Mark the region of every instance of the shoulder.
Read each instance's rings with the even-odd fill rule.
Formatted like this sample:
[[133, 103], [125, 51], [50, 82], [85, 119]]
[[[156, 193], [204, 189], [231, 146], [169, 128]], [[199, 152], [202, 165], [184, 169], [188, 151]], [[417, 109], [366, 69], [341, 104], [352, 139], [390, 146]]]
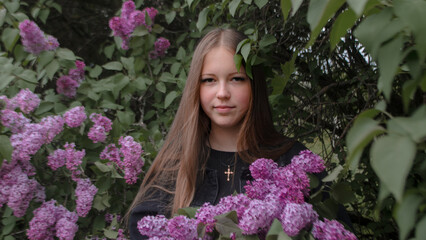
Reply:
[[301, 143], [297, 141], [295, 141], [291, 148], [286, 152], [279, 157], [279, 158], [275, 160], [278, 164], [279, 166], [283, 166], [287, 165], [291, 163], [291, 159], [295, 156], [299, 154], [301, 151], [306, 150], [308, 148]]

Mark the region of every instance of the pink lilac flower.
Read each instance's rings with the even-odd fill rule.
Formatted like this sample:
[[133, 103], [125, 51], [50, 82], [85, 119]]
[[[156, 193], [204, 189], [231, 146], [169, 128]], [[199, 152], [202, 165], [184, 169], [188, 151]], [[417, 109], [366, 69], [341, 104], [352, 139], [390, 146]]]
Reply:
[[88, 135], [89, 139], [91, 139], [94, 143], [101, 142], [105, 141], [106, 137], [106, 135], [112, 128], [112, 124], [111, 120], [106, 117], [105, 117], [100, 114], [92, 113], [90, 116], [90, 120], [95, 123], [94, 124], [90, 129]]
[[75, 234], [78, 230], [78, 226], [76, 223], [78, 219], [78, 215], [74, 212], [70, 212], [68, 211], [63, 215], [61, 215], [61, 217], [57, 222], [55, 226], [56, 234], [57, 237], [61, 240], [70, 240], [74, 239]]
[[75, 144], [73, 143], [67, 143], [64, 145], [65, 151], [66, 162], [65, 164], [66, 168], [73, 172], [77, 171], [78, 167], [81, 165], [83, 157], [85, 156], [85, 150], [77, 151], [75, 148]]
[[53, 170], [55, 171], [59, 168], [65, 165], [67, 155], [65, 150], [61, 149], [58, 149], [56, 150], [48, 156], [48, 161], [47, 165]]
[[87, 215], [91, 208], [94, 197], [98, 190], [90, 181], [90, 179], [85, 178], [87, 179], [77, 179], [77, 187], [75, 191], [75, 194], [77, 198], [76, 203], [76, 209], [78, 216], [83, 217]]
[[68, 126], [73, 128], [78, 127], [87, 119], [87, 116], [85, 112], [85, 108], [82, 106], [78, 106], [69, 110], [65, 113], [64, 114], [64, 118], [65, 122]]
[[45, 129], [38, 124], [34, 124], [30, 123], [31, 124], [27, 124], [23, 132], [16, 134], [11, 135], [10, 139], [13, 150], [12, 155], [12, 159], [25, 162], [30, 160], [32, 155], [34, 155], [41, 147], [45, 143], [46, 139], [45, 135]]
[[101, 152], [100, 157], [100, 159], [107, 160], [114, 162], [120, 169], [124, 169], [124, 165], [122, 160], [121, 159], [122, 155], [119, 148], [117, 148], [115, 144], [110, 144], [105, 147], [105, 149]]
[[246, 193], [249, 198], [263, 200], [269, 193], [278, 191], [273, 181], [266, 179], [256, 179], [256, 180], [246, 183], [248, 184], [244, 186]]
[[77, 89], [79, 86], [79, 85], [78, 81], [74, 80], [74, 79], [67, 75], [63, 75], [57, 80], [56, 84], [57, 88], [56, 88], [58, 93], [61, 94], [62, 94], [70, 98], [71, 98], [75, 97]]
[[66, 208], [60, 205], [56, 206], [56, 200], [52, 200], [43, 203], [39, 208], [33, 211], [34, 215], [33, 219], [29, 222], [29, 228], [27, 232], [28, 239], [33, 240], [37, 240], [54, 239], [54, 236], [62, 240], [68, 240], [73, 239], [78, 229], [77, 222], [78, 218], [77, 214], [73, 212], [69, 212]]
[[[277, 186], [280, 186], [283, 191], [281, 191], [282, 193], [283, 200], [286, 199], [292, 202], [302, 203], [304, 200], [303, 195], [307, 195], [309, 191], [309, 179], [306, 173], [302, 170], [297, 168], [291, 164], [284, 167], [274, 171], [274, 180]], [[299, 191], [302, 194], [298, 194]]]
[[332, 220], [324, 219], [324, 222], [319, 220], [313, 223], [312, 233], [315, 238], [319, 240], [355, 240], [357, 239], [355, 235], [345, 229], [344, 228], [342, 224], [335, 220]]
[[70, 98], [76, 97], [75, 96], [78, 88], [85, 77], [84, 73], [85, 63], [81, 61], [77, 60], [75, 63], [76, 67], [75, 69], [70, 69], [68, 73], [68, 75], [64, 75], [59, 78], [56, 82], [56, 88], [58, 93], [66, 96]]
[[277, 206], [272, 202], [265, 201], [253, 199], [248, 206], [245, 211], [238, 224], [243, 233], [248, 235], [252, 234], [256, 234], [259, 232], [267, 230], [276, 216], [277, 212]]
[[28, 114], [35, 110], [39, 105], [40, 101], [39, 97], [28, 89], [22, 89], [16, 96], [9, 100], [12, 102], [12, 105], [19, 107], [23, 113]]
[[139, 231], [141, 235], [146, 236], [151, 238], [154, 237], [163, 237], [167, 236], [167, 226], [168, 221], [166, 217], [162, 215], [157, 215], [159, 216], [146, 216], [139, 220], [137, 224], [137, 228]]
[[280, 218], [284, 231], [290, 236], [295, 236], [304, 228], [313, 222], [318, 219], [318, 214], [314, 211], [311, 204], [307, 203], [298, 204], [294, 203], [290, 203], [286, 205]]
[[308, 150], [303, 150], [297, 155], [292, 158], [292, 165], [296, 168], [298, 168], [306, 172], [313, 173], [318, 173], [324, 171], [325, 169], [324, 161], [317, 155]]
[[5, 109], [0, 111], [0, 122], [6, 127], [10, 128], [12, 133], [19, 133], [23, 131], [25, 127], [26, 124], [30, 123], [30, 120], [23, 115], [22, 113], [18, 113], [14, 111], [7, 109]]
[[155, 48], [153, 51], [151, 51], [149, 55], [151, 59], [156, 59], [156, 58], [164, 56], [166, 51], [170, 46], [170, 41], [162, 37], [159, 37], [154, 44]]
[[[113, 31], [113, 35], [122, 38], [122, 48], [126, 50], [129, 48], [129, 40], [132, 34], [136, 27], [143, 25], [150, 31], [152, 30], [152, 24], [154, 19], [158, 12], [155, 8], [146, 8], [141, 11], [135, 10], [135, 6], [134, 1], [130, 0], [123, 3], [120, 17], [115, 17], [111, 18], [109, 22], [109, 26]], [[151, 24], [145, 23], [145, 15], [148, 14], [148, 16], [151, 20]]]
[[116, 239], [117, 240], [127, 240], [126, 236], [125, 238], [124, 230], [123, 229], [119, 229], [118, 231], [118, 235]]
[[168, 221], [167, 228], [170, 235], [173, 239], [180, 240], [190, 240], [197, 239], [197, 226], [194, 219], [190, 219], [185, 216], [180, 215], [173, 218]]
[[262, 159], [258, 159], [249, 166], [250, 171], [253, 178], [256, 179], [262, 179], [271, 180], [273, 176], [273, 172], [278, 168], [278, 164], [271, 159], [270, 159], [260, 158]]
[[22, 43], [24, 46], [25, 51], [29, 52], [36, 55], [43, 51], [56, 49], [59, 45], [57, 39], [49, 35], [45, 36], [44, 32], [32, 21], [28, 20], [25, 20], [19, 24], [20, 34]]
[[64, 119], [60, 116], [48, 116], [40, 120], [42, 121], [40, 121], [39, 125], [43, 128], [42, 132], [43, 131], [45, 139], [45, 144], [52, 142], [55, 136], [56, 136], [63, 131], [63, 127], [65, 123]]
[[124, 156], [123, 161], [125, 176], [126, 183], [131, 184], [135, 184], [138, 178], [137, 176], [142, 172], [142, 168], [144, 164], [144, 160], [140, 157], [143, 152], [142, 148], [140, 144], [134, 141], [134, 140], [130, 135], [125, 137], [120, 137], [119, 142], [121, 146], [120, 151], [123, 156]]

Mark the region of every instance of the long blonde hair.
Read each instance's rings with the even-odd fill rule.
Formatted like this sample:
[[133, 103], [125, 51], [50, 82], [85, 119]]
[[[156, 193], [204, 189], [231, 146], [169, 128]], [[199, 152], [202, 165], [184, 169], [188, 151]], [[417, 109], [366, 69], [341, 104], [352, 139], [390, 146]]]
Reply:
[[[200, 78], [205, 55], [214, 48], [220, 46], [225, 47], [235, 52], [238, 43], [246, 38], [242, 33], [231, 29], [215, 29], [206, 34], [198, 44], [194, 52], [188, 76], [179, 107], [172, 125], [163, 145], [148, 171], [132, 204], [129, 212], [141, 202], [148, 198], [150, 190], [157, 189], [172, 194], [173, 199], [169, 206], [171, 213], [175, 213], [180, 208], [189, 206], [194, 196], [198, 173], [205, 163], [209, 152], [207, 145], [210, 124], [210, 120], [203, 111], [200, 105]], [[252, 98], [249, 109], [243, 120], [237, 143], [238, 153], [243, 160], [250, 163], [256, 159], [262, 157], [277, 158], [289, 149], [292, 142], [282, 136], [274, 129], [267, 97], [266, 83], [261, 69], [253, 68], [253, 79], [251, 79], [252, 91]]]

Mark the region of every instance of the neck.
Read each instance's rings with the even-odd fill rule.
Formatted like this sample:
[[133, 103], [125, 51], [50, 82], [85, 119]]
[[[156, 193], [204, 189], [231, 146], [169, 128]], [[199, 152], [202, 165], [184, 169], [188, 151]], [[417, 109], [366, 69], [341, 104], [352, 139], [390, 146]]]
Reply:
[[212, 126], [211, 133], [210, 131], [209, 139], [210, 147], [213, 149], [221, 151], [232, 152], [237, 152], [237, 148], [238, 136], [240, 128], [221, 128]]

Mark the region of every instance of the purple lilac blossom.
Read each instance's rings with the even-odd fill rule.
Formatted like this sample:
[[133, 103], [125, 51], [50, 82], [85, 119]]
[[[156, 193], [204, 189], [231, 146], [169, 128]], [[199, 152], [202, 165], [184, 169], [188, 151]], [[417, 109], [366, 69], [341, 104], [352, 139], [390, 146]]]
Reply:
[[167, 223], [168, 221], [166, 217], [162, 215], [157, 215], [159, 216], [146, 216], [139, 220], [137, 224], [137, 228], [141, 234], [142, 235], [152, 238], [155, 237], [164, 237], [168, 235], [167, 230]]
[[118, 235], [116, 239], [117, 240], [127, 240], [127, 239], [124, 234], [124, 230], [123, 229], [119, 229], [118, 231]]
[[156, 59], [165, 55], [166, 50], [170, 47], [170, 41], [162, 37], [161, 37], [157, 39], [155, 43], [154, 42], [155, 49], [149, 53], [150, 58], [152, 59]]
[[107, 160], [108, 160], [115, 163], [120, 169], [123, 169], [124, 167], [123, 161], [121, 159], [122, 155], [119, 148], [117, 148], [115, 144], [110, 144], [105, 147], [105, 149], [101, 152], [100, 157], [100, 159]]
[[30, 123], [31, 124], [27, 124], [23, 132], [16, 134], [11, 135], [10, 139], [12, 147], [13, 147], [12, 158], [13, 159], [24, 162], [30, 160], [32, 155], [34, 155], [41, 147], [45, 142], [46, 138], [45, 137], [45, 129], [38, 124], [34, 124]]
[[324, 161], [317, 155], [308, 150], [304, 150], [299, 153], [299, 155], [294, 156], [291, 161], [293, 166], [306, 172], [313, 173], [318, 173], [324, 171], [325, 169]]
[[105, 117], [100, 114], [92, 113], [90, 116], [90, 120], [95, 123], [94, 124], [90, 129], [88, 135], [89, 139], [91, 139], [94, 143], [101, 142], [105, 141], [106, 137], [106, 135], [112, 128], [112, 124], [111, 120], [106, 117]]
[[30, 120], [23, 115], [22, 113], [18, 113], [14, 111], [7, 109], [5, 109], [0, 111], [0, 120], [2, 125], [11, 129], [12, 134], [20, 133], [24, 130], [25, 126], [25, 125], [30, 123]]
[[253, 199], [248, 206], [244, 212], [242, 217], [241, 217], [238, 225], [243, 232], [243, 233], [248, 235], [252, 234], [256, 234], [260, 231], [267, 231], [272, 222], [276, 217], [278, 209], [277, 210], [277, 205], [272, 202], [264, 201], [256, 199]]
[[42, 121], [40, 121], [39, 125], [43, 128], [42, 132], [43, 131], [45, 139], [44, 143], [46, 144], [52, 142], [55, 136], [56, 136], [63, 131], [63, 127], [65, 123], [64, 119], [60, 116], [48, 116], [40, 120]]
[[58, 149], [56, 150], [48, 156], [48, 161], [47, 165], [53, 170], [55, 171], [59, 168], [65, 165], [67, 155], [65, 150], [61, 149]]
[[83, 217], [85, 217], [91, 209], [94, 196], [97, 193], [98, 189], [91, 183], [90, 179], [84, 178], [86, 179], [77, 179], [77, 187], [75, 191], [75, 194], [77, 198], [76, 203], [76, 209], [78, 216]]
[[76, 223], [78, 219], [78, 215], [74, 212], [65, 211], [67, 212], [63, 215], [61, 214], [59, 219], [55, 225], [56, 235], [60, 240], [70, 240], [74, 239], [75, 234], [78, 230], [78, 226]]
[[290, 236], [295, 236], [304, 228], [310, 224], [318, 218], [318, 214], [314, 211], [311, 204], [307, 203], [298, 204], [296, 203], [288, 203], [285, 207], [280, 218], [284, 231]]
[[[129, 41], [132, 34], [136, 27], [143, 25], [147, 28], [148, 32], [152, 30], [152, 24], [154, 21], [154, 19], [158, 12], [155, 8], [145, 8], [143, 11], [135, 10], [135, 6], [134, 1], [130, 0], [123, 3], [120, 17], [115, 17], [111, 18], [109, 22], [109, 26], [113, 31], [113, 35], [122, 38], [122, 48], [126, 50], [129, 48]], [[145, 23], [145, 16], [147, 13], [151, 20], [151, 24]]]
[[35, 110], [39, 105], [40, 101], [39, 97], [28, 89], [21, 89], [19, 93], [14, 97], [10, 100], [10, 101], [13, 107], [14, 106], [19, 107], [23, 113], [28, 114]]
[[170, 235], [173, 239], [180, 240], [190, 240], [197, 239], [198, 234], [197, 233], [197, 226], [195, 223], [195, 219], [190, 219], [185, 216], [180, 215], [175, 217], [168, 221], [167, 228]]
[[50, 35], [46, 36], [42, 30], [32, 21], [28, 20], [23, 20], [19, 25], [20, 32], [21, 38], [22, 43], [24, 46], [25, 51], [29, 52], [37, 56], [40, 52], [48, 50], [55, 50], [59, 45], [57, 39]]
[[67, 143], [64, 145], [65, 151], [66, 162], [65, 164], [66, 168], [75, 173], [78, 169], [79, 166], [81, 165], [83, 157], [85, 156], [85, 150], [77, 151], [75, 148], [75, 144], [73, 143]]
[[319, 220], [313, 223], [312, 234], [316, 239], [321, 240], [355, 240], [357, 239], [355, 235], [345, 229], [344, 228], [342, 224], [335, 220], [332, 220], [324, 219], [324, 222]]
[[130, 135], [125, 137], [120, 137], [119, 142], [121, 146], [120, 151], [123, 156], [124, 156], [123, 161], [125, 177], [126, 183], [131, 184], [135, 184], [138, 178], [137, 176], [142, 172], [142, 168], [144, 164], [144, 160], [140, 157], [143, 152], [142, 148], [140, 144], [134, 141], [134, 140]]
[[85, 67], [85, 63], [82, 61], [76, 60], [75, 62], [76, 68], [74, 69], [70, 69], [68, 73], [68, 77], [69, 76], [74, 80], [78, 82], [80, 84], [85, 78], [85, 73], [84, 69]]
[[262, 159], [258, 159], [249, 166], [250, 171], [253, 178], [258, 179], [260, 179], [271, 180], [273, 176], [273, 172], [277, 169], [278, 169], [278, 164], [271, 159], [260, 158]]
[[56, 83], [57, 88], [56, 89], [59, 94], [62, 94], [70, 98], [71, 98], [75, 97], [77, 88], [79, 87], [79, 82], [73, 79], [69, 76], [68, 75], [64, 75], [59, 78], [58, 79]]
[[63, 115], [65, 122], [68, 126], [72, 128], [79, 127], [87, 118], [87, 116], [85, 112], [85, 108], [82, 106], [78, 106], [69, 110]]

